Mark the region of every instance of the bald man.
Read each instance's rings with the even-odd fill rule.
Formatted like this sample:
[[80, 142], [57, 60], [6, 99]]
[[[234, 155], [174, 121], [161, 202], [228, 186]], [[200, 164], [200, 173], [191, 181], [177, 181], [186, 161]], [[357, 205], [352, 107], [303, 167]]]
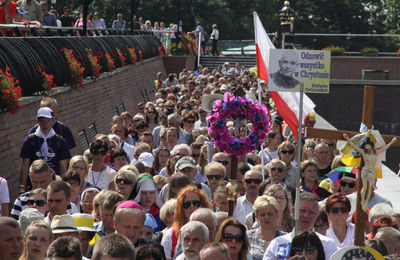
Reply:
[[298, 58], [297, 54], [293, 51], [288, 50], [288, 51], [283, 52], [281, 59], [278, 62], [279, 66], [279, 70], [277, 72], [273, 73], [270, 74], [270, 78], [272, 83], [274, 84], [279, 88], [287, 88], [285, 89], [295, 88], [299, 83], [299, 81], [294, 78], [293, 79], [293, 74], [296, 70], [298, 66]]
[[233, 218], [239, 221], [243, 224], [245, 223], [245, 217], [250, 213], [254, 212], [253, 208], [253, 204], [256, 199], [258, 195], [258, 190], [262, 181], [262, 173], [258, 171], [254, 170], [250, 170], [246, 172], [242, 181], [246, 191], [245, 195], [237, 199], [237, 203], [233, 214]]

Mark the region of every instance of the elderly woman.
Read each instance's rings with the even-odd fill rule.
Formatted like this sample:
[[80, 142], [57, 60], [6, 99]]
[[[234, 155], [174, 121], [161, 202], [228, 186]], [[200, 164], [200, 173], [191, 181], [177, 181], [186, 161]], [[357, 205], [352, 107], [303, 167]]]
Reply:
[[272, 160], [271, 160], [269, 164], [267, 165], [268, 173], [273, 183], [280, 184], [281, 184], [285, 187], [286, 187], [285, 183], [286, 171], [286, 164], [281, 160], [277, 158], [276, 158]]
[[250, 249], [250, 245], [246, 233], [246, 227], [238, 221], [233, 219], [228, 219], [223, 222], [219, 228], [215, 238], [215, 242], [222, 242], [226, 244], [229, 249], [230, 260], [241, 260], [252, 259], [248, 253]]
[[247, 235], [250, 245], [250, 253], [254, 260], [261, 260], [268, 245], [271, 240], [276, 237], [285, 234], [285, 233], [277, 229], [277, 224], [279, 213], [279, 206], [277, 202], [273, 196], [263, 195], [258, 197], [255, 201], [253, 205], [255, 216], [260, 226], [259, 228], [250, 230], [247, 231]]
[[312, 160], [306, 160], [301, 163], [300, 172], [301, 170], [301, 188], [305, 191], [311, 192], [312, 193], [316, 195], [319, 201], [323, 200], [331, 195], [331, 193], [325, 189], [320, 187], [319, 185], [318, 176], [318, 167], [316, 161]]
[[337, 248], [342, 248], [353, 244], [354, 234], [355, 225], [347, 221], [351, 207], [350, 201], [345, 195], [338, 193], [329, 196], [326, 202], [325, 210], [331, 223], [326, 233], [326, 236], [332, 238], [336, 244]]
[[174, 222], [172, 228], [168, 229], [164, 234], [161, 244], [163, 246], [166, 258], [169, 259], [175, 259], [182, 251], [180, 246], [179, 236], [179, 232], [183, 225], [185, 225], [189, 220], [191, 214], [196, 210], [200, 208], [211, 208], [211, 204], [207, 196], [204, 191], [192, 186], [188, 186], [179, 193], [174, 214]]
[[134, 197], [134, 188], [137, 182], [137, 178], [136, 174], [132, 171], [123, 168], [118, 171], [118, 173], [114, 178], [114, 180], [115, 190], [119, 193], [127, 200], [132, 200]]
[[226, 177], [226, 169], [224, 165], [218, 162], [211, 162], [205, 166], [205, 172], [207, 180], [208, 185], [212, 195], [215, 192], [218, 186], [223, 185], [225, 177]]
[[80, 212], [83, 213], [89, 214], [93, 214], [93, 201], [95, 196], [100, 192], [97, 188], [91, 187], [89, 187], [83, 191], [81, 195], [80, 208]]
[[153, 233], [163, 230], [167, 226], [161, 221], [159, 211], [163, 204], [158, 194], [157, 185], [150, 175], [142, 175], [138, 180], [136, 187], [136, 192], [135, 190], [136, 195], [134, 201], [141, 205], [146, 213], [150, 213], [154, 218], [158, 226], [153, 230]]

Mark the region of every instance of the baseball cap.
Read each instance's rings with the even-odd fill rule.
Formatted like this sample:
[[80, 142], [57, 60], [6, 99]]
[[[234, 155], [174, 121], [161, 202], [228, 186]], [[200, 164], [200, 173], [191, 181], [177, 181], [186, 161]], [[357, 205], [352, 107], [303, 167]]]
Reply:
[[57, 215], [53, 217], [51, 224], [52, 233], [55, 234], [65, 233], [70, 232], [76, 232], [78, 231], [76, 223], [74, 219], [71, 215], [67, 214], [62, 214], [64, 215]]
[[185, 168], [196, 168], [196, 164], [195, 161], [192, 157], [188, 156], [185, 156], [183, 157], [177, 161], [175, 168], [181, 171], [182, 170]]
[[152, 168], [151, 167], [153, 166], [154, 158], [152, 154], [147, 152], [142, 152], [144, 153], [141, 153], [138, 159], [138, 161], [143, 163], [145, 166], [146, 167]]
[[315, 114], [316, 113], [311, 112], [307, 114], [304, 119], [306, 121], [316, 121]]
[[49, 109], [51, 108], [45, 107], [40, 108], [37, 112], [37, 118], [42, 118], [40, 117], [49, 118], [54, 118], [54, 114], [53, 110]]

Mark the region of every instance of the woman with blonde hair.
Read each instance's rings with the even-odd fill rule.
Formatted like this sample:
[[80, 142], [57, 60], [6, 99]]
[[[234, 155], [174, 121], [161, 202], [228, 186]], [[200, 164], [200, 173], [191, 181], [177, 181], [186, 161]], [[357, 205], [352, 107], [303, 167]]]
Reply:
[[206, 194], [201, 190], [196, 187], [192, 186], [187, 186], [178, 195], [176, 207], [174, 213], [174, 221], [172, 227], [166, 231], [162, 239], [161, 245], [163, 246], [166, 258], [169, 259], [175, 259], [181, 252], [181, 248], [176, 245], [180, 245], [179, 237], [179, 233], [182, 226], [188, 223], [191, 214], [196, 210], [200, 208], [207, 208], [212, 209], [211, 204]]
[[36, 188], [38, 189], [33, 190], [29, 193], [29, 197], [27, 201], [27, 204], [29, 208], [35, 208], [45, 216], [47, 215], [49, 208], [48, 210], [47, 199], [47, 191], [41, 188]]
[[114, 179], [115, 190], [119, 193], [127, 200], [133, 200], [134, 196], [134, 188], [136, 184], [138, 179], [135, 173], [132, 171], [122, 168], [118, 171], [118, 172]]
[[44, 260], [46, 256], [47, 249], [51, 243], [52, 237], [52, 232], [50, 226], [42, 220], [36, 220], [31, 223], [27, 228], [25, 235], [23, 238], [24, 244], [24, 248], [22, 254], [18, 260]]
[[162, 231], [163, 233], [173, 225], [174, 219], [174, 213], [176, 206], [177, 200], [175, 199], [170, 199], [161, 207], [160, 212], [160, 219], [168, 226], [163, 230]]
[[277, 228], [277, 224], [279, 213], [279, 205], [275, 198], [271, 196], [267, 195], [262, 195], [257, 198], [254, 203], [253, 207], [256, 219], [260, 227], [256, 229], [252, 229], [247, 231], [247, 235], [251, 247], [250, 252], [254, 260], [261, 260], [268, 245], [271, 240], [276, 237], [286, 233], [281, 231]]
[[278, 202], [279, 206], [279, 212], [278, 216], [277, 227], [281, 230], [287, 232], [291, 232], [294, 227], [294, 220], [292, 216], [292, 205], [289, 193], [288, 192], [282, 185], [278, 184], [274, 184], [270, 186], [269, 186], [265, 192], [264, 191], [264, 195], [268, 195], [274, 197], [277, 202]]
[[74, 155], [69, 162], [68, 171], [72, 171], [73, 170], [78, 174], [80, 178], [80, 182], [81, 186], [79, 194], [81, 194], [87, 187], [91, 187], [91, 186], [86, 180], [87, 177], [89, 172], [89, 163], [88, 159], [84, 156], [80, 155]]

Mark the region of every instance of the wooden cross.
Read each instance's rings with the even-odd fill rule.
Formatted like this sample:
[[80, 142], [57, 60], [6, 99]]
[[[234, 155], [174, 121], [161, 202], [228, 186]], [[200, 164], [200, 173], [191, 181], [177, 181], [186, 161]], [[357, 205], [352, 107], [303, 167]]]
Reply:
[[[365, 213], [362, 209], [361, 204], [361, 191], [362, 187], [361, 174], [362, 167], [361, 166], [357, 175], [357, 189], [356, 212], [356, 222], [354, 238], [354, 245], [359, 246], [364, 246], [364, 241], [365, 219], [366, 218]], [[362, 115], [362, 122], [366, 125], [368, 129], [371, 129], [373, 120], [373, 110], [375, 95], [375, 88], [371, 86], [365, 86], [364, 89], [363, 110]], [[359, 134], [359, 132], [349, 131], [333, 130], [329, 130], [313, 128], [305, 128], [305, 137], [310, 138], [321, 138], [339, 140], [345, 140], [342, 135], [346, 133], [350, 137]], [[382, 136], [386, 143], [390, 142], [395, 136], [382, 135]], [[400, 143], [398, 139], [392, 146], [396, 147], [400, 147]]]

